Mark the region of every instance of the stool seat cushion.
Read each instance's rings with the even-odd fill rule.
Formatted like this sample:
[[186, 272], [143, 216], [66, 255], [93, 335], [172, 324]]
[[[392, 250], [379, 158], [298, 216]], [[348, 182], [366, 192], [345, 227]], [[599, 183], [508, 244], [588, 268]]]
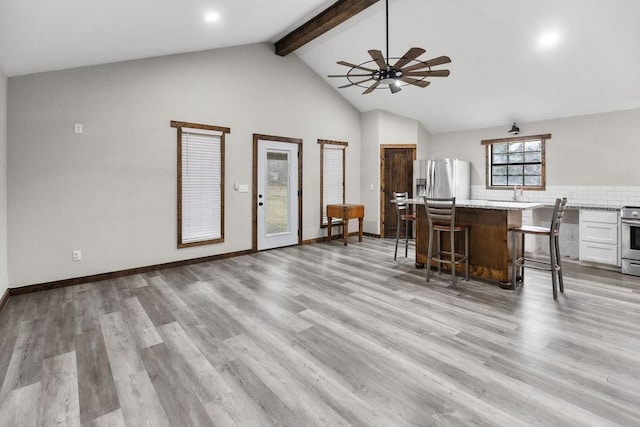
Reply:
[[521, 225], [523, 226], [511, 228], [512, 231], [525, 233], [528, 234], [545, 235], [549, 235], [550, 233], [550, 228], [548, 227], [531, 226], [525, 225]]
[[[451, 226], [447, 225], [445, 225], [433, 224], [433, 229], [439, 231], [451, 231]], [[453, 229], [454, 232], [462, 231], [469, 228], [468, 226], [454, 226]]]

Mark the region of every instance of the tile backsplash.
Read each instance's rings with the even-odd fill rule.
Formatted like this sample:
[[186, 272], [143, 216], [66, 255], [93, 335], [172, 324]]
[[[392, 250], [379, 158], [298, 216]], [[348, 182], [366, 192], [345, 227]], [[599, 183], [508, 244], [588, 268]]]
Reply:
[[[640, 186], [548, 186], [545, 191], [526, 191], [517, 190], [518, 200], [523, 201], [551, 203], [552, 205], [556, 198], [567, 197], [569, 205], [620, 207], [629, 205], [634, 206], [640, 206]], [[471, 185], [471, 198], [483, 200], [512, 200], [514, 192], [512, 188], [508, 190], [487, 190], [484, 185]]]

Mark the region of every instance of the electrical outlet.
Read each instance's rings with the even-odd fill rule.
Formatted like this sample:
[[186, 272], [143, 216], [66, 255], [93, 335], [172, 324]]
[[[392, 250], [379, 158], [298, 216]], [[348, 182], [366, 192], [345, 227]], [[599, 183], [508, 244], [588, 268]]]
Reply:
[[83, 132], [83, 125], [81, 124], [74, 124], [74, 133], [77, 134], [82, 134]]
[[73, 261], [79, 261], [82, 259], [81, 250], [75, 250], [73, 251], [72, 252], [72, 257]]

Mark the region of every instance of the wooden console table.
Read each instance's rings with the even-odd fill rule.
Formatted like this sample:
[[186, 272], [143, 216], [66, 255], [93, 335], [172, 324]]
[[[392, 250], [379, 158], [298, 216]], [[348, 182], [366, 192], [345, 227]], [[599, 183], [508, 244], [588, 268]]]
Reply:
[[328, 233], [328, 239], [331, 240], [332, 228], [332, 218], [342, 218], [344, 246], [347, 246], [348, 234], [348, 227], [349, 219], [354, 218], [358, 218], [359, 224], [359, 242], [362, 242], [363, 232], [364, 205], [354, 204], [334, 204], [332, 205], [327, 205]]

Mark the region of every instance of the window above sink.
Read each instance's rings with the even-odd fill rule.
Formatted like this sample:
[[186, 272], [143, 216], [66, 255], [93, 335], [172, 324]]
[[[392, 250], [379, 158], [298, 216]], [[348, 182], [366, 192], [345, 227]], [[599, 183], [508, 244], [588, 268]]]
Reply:
[[551, 138], [550, 134], [544, 135], [520, 136], [516, 137], [490, 140], [483, 140], [481, 144], [485, 146], [486, 166], [486, 189], [510, 189], [516, 186], [523, 189], [532, 190], [545, 190], [545, 141]]

